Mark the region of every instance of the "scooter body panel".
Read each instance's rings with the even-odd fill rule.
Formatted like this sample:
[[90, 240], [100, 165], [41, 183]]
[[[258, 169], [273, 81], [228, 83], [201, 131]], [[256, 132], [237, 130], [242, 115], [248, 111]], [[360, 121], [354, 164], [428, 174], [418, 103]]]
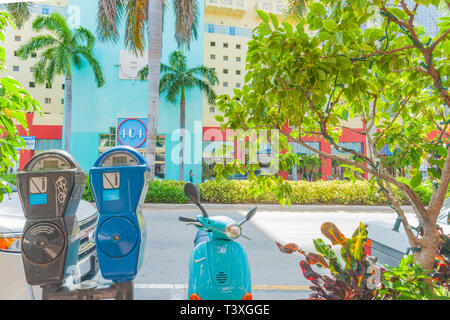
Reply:
[[251, 277], [248, 259], [243, 247], [238, 243], [233, 241], [221, 239], [213, 239], [210, 235], [210, 240], [199, 244], [195, 247], [190, 256], [188, 298], [193, 293], [197, 294], [203, 300], [241, 300], [246, 293], [251, 293]]

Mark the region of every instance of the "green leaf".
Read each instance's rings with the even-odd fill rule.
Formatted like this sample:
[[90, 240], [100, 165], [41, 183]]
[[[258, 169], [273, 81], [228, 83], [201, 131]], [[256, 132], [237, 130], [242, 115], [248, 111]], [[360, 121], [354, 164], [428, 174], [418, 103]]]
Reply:
[[276, 15], [271, 12], [269, 13], [270, 17], [270, 18], [272, 22], [272, 23], [276, 29], [279, 25], [279, 22], [276, 16]]
[[336, 57], [336, 67], [337, 69], [342, 71], [351, 68], [352, 65], [350, 60], [348, 57], [344, 56], [340, 56]]
[[410, 184], [411, 188], [413, 188], [413, 189], [420, 185], [422, 181], [422, 175], [420, 172], [417, 174], [411, 179]]
[[268, 24], [269, 22], [269, 17], [264, 11], [260, 10], [256, 10], [256, 11], [258, 15], [261, 19], [263, 21]]
[[215, 118], [215, 120], [219, 122], [223, 122], [224, 121], [224, 117], [220, 115], [216, 115]]
[[308, 7], [311, 12], [318, 16], [322, 16], [326, 14], [326, 12], [325, 8], [321, 3], [317, 2], [312, 2]]
[[338, 31], [338, 25], [332, 20], [327, 19], [322, 21], [323, 27], [328, 31], [332, 33], [334, 33]]

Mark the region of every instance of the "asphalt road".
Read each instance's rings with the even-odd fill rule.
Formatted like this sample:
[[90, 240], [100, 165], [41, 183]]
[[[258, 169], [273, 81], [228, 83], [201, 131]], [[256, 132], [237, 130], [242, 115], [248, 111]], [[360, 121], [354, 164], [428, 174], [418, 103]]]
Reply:
[[[142, 300], [168, 300], [172, 299], [182, 300], [187, 298], [188, 269], [189, 255], [193, 248], [193, 242], [197, 228], [178, 221], [178, 215], [195, 218], [199, 214], [199, 210], [185, 210], [181, 212], [177, 209], [144, 209], [147, 228], [147, 237], [144, 265], [135, 280], [135, 299]], [[249, 241], [241, 237], [237, 241], [242, 244], [247, 253], [252, 274], [253, 293], [254, 299], [263, 300], [290, 300], [307, 298], [310, 292], [308, 288], [309, 282], [303, 278], [299, 265], [299, 257], [281, 253], [273, 240], [252, 223], [243, 224], [243, 234], [253, 239]], [[238, 221], [242, 220], [244, 211], [236, 210], [232, 213], [216, 210], [210, 210], [209, 215], [227, 215]]]

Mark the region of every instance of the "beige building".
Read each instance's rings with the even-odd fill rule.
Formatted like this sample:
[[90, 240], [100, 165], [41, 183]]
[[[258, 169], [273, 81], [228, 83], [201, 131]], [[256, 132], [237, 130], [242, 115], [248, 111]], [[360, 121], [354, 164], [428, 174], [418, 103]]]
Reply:
[[[33, 66], [38, 62], [39, 56], [37, 55], [26, 60], [21, 60], [17, 55], [17, 50], [24, 44], [38, 34], [32, 30], [32, 23], [38, 15], [46, 15], [56, 11], [64, 15], [68, 4], [68, 0], [57, 0], [55, 1], [44, 1], [34, 2], [31, 10], [32, 14], [29, 20], [23, 25], [21, 29], [8, 27], [5, 33], [5, 41], [1, 44], [6, 50], [6, 68], [4, 72], [0, 72], [1, 77], [8, 76], [12, 77], [21, 83], [24, 88], [40, 103], [42, 110], [42, 116], [36, 113], [33, 121], [33, 125], [63, 125], [64, 100], [64, 84], [65, 78], [62, 76], [57, 76], [51, 86], [47, 85], [40, 85], [35, 83], [33, 75]], [[0, 5], [0, 11], [6, 11], [4, 5]]]
[[[274, 13], [280, 18], [283, 16], [284, 4], [284, 0], [205, 0], [204, 33], [204, 65], [215, 69], [220, 82], [214, 89], [218, 95], [225, 94], [233, 96], [233, 89], [240, 89], [244, 84], [246, 54], [248, 49], [247, 44], [251, 37], [252, 30], [262, 22], [256, 13], [256, 9]], [[218, 127], [218, 122], [213, 118], [220, 113], [216, 106], [208, 104], [206, 98], [204, 98], [203, 123], [203, 127]]]

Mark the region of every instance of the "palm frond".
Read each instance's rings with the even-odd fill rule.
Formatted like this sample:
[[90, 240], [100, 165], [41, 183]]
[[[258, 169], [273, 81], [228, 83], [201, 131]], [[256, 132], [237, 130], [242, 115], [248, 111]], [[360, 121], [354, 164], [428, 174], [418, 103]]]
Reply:
[[207, 67], [202, 65], [191, 69], [189, 70], [195, 75], [196, 75], [204, 77], [209, 83], [209, 84], [213, 86], [219, 83], [219, 79], [218, 79], [216, 71], [212, 68]]
[[72, 39], [72, 32], [68, 25], [66, 20], [63, 16], [56, 12], [54, 12], [48, 16], [39, 16], [34, 20], [33, 24], [33, 28], [36, 32], [40, 31], [44, 29], [51, 31], [57, 34], [60, 40], [69, 41], [67, 40]]
[[295, 20], [299, 21], [305, 15], [307, 7], [308, 1], [309, 0], [287, 0], [285, 12], [285, 16], [294, 18]]
[[126, 7], [126, 15], [127, 13], [125, 32], [125, 45], [130, 49], [137, 55], [143, 55], [145, 48], [145, 26], [147, 21], [148, 5], [148, 0], [128, 0]]
[[96, 81], [97, 87], [101, 87], [104, 85], [105, 81], [100, 63], [98, 61], [94, 56], [92, 52], [93, 51], [86, 47], [76, 47], [76, 52], [83, 56], [83, 58], [87, 60], [88, 63], [91, 67], [94, 73], [94, 76]]
[[195, 78], [195, 86], [203, 90], [204, 94], [205, 93], [209, 104], [214, 104], [217, 97], [217, 95], [211, 86], [206, 82], [200, 79]]
[[174, 69], [175, 70], [181, 71], [185, 71], [187, 68], [187, 59], [183, 52], [179, 51], [173, 51], [169, 56], [169, 61], [170, 67]]
[[24, 23], [30, 18], [31, 14], [31, 9], [32, 3], [28, 2], [21, 2], [17, 3], [12, 3], [6, 4], [6, 8], [7, 10], [11, 15], [12, 16], [15, 23], [18, 28], [21, 29]]
[[47, 60], [46, 59], [42, 59], [36, 63], [33, 67], [33, 75], [35, 82], [41, 84], [45, 82], [46, 76], [45, 77], [46, 64]]
[[40, 35], [42, 36], [37, 36], [32, 38], [31, 40], [24, 44], [20, 46], [19, 50], [17, 52], [18, 56], [22, 59], [27, 59], [30, 55], [39, 51], [57, 44], [57, 40], [52, 37], [53, 36], [47, 35]]
[[149, 70], [148, 65], [142, 68], [142, 69], [138, 71], [138, 78], [143, 81], [143, 80], [147, 80], [148, 78], [148, 74]]
[[74, 32], [74, 36], [73, 37], [74, 43], [81, 45], [80, 41], [85, 41], [88, 48], [92, 49], [95, 43], [95, 36], [87, 29], [82, 27], [78, 27]]
[[198, 35], [198, 31], [199, 11], [197, 0], [174, 0], [173, 5], [176, 19], [175, 24], [176, 29], [175, 34], [175, 38], [179, 48], [183, 48], [185, 45], [189, 50], [192, 38], [197, 39]]
[[117, 41], [119, 37], [117, 26], [120, 24], [123, 14], [124, 5], [123, 0], [98, 0], [97, 28], [97, 35], [100, 40], [110, 40]]

